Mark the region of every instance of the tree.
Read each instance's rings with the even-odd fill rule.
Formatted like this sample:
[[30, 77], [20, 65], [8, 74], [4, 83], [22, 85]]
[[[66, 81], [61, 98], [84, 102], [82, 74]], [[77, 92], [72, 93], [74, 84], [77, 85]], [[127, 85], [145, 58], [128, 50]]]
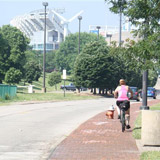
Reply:
[[29, 62], [27, 62], [24, 68], [25, 69], [24, 80], [25, 82], [32, 83], [32, 81], [38, 81], [38, 80], [40, 77], [42, 73], [42, 69], [40, 67], [39, 69], [39, 64], [33, 61]]
[[[73, 68], [76, 58], [78, 54], [78, 33], [74, 33], [76, 34], [70, 34], [63, 43], [62, 42], [59, 49], [56, 53], [56, 55], [57, 69], [58, 69], [62, 71], [65, 68], [70, 75], [73, 70]], [[98, 40], [97, 39], [97, 35], [92, 33], [85, 33], [85, 32], [80, 34], [80, 52], [81, 52], [84, 46], [88, 43], [92, 41]], [[100, 36], [100, 40], [102, 40], [104, 38]]]
[[[155, 67], [157, 62], [156, 58], [159, 54], [156, 51], [157, 55], [155, 56], [154, 56], [150, 54], [147, 55], [148, 59], [147, 62], [146, 60], [147, 65], [144, 65], [143, 56], [145, 49], [144, 47], [146, 47], [154, 52], [154, 50], [157, 50], [158, 52], [158, 45], [157, 48], [153, 49], [155, 46], [151, 43], [155, 41], [152, 39], [153, 40], [149, 41], [143, 45], [139, 43], [136, 43], [132, 41], [125, 46], [124, 47], [120, 47], [112, 46], [110, 49], [110, 54], [113, 58], [114, 56], [114, 62], [113, 64], [115, 69], [114, 73], [115, 71], [117, 75], [116, 77], [116, 81], [118, 82], [117, 77], [122, 78], [124, 78], [127, 82], [128, 85], [133, 86], [137, 86], [138, 88], [142, 88], [142, 82], [141, 84], [142, 78], [142, 69], [149, 69], [149, 77], [148, 85], [150, 86], [154, 86], [156, 82], [157, 78], [156, 69], [158, 67]], [[112, 79], [112, 84], [114, 84], [114, 82]], [[152, 58], [152, 61], [149, 60]], [[141, 45], [141, 49], [139, 49], [140, 47]]]
[[[126, 5], [125, 9], [122, 12], [128, 17], [130, 22], [137, 27], [137, 30], [135, 31], [135, 35], [137, 35], [143, 39], [140, 44], [138, 41], [138, 43], [143, 46], [139, 46], [138, 49], [139, 53], [143, 53], [141, 57], [143, 57], [144, 61], [142, 62], [144, 63], [143, 65], [146, 69], [148, 66], [149, 65], [145, 62], [148, 61], [150, 56], [150, 62], [152, 59], [150, 55], [149, 57], [147, 56], [152, 54], [148, 48], [144, 47], [146, 43], [146, 39], [147, 39], [153, 34], [159, 31], [160, 25], [159, 23], [160, 19], [160, 1], [158, 0], [128, 0], [125, 5]], [[148, 109], [147, 104], [147, 86], [148, 70], [144, 70], [143, 73], [143, 94], [142, 109]], [[104, 0], [110, 2], [114, 7], [118, 2], [122, 2], [122, 0], [118, 0], [114, 5], [113, 0]], [[141, 50], [143, 48], [146, 50]], [[159, 45], [158, 43], [155, 44]], [[138, 58], [137, 56], [136, 59]]]
[[47, 52], [46, 55], [46, 71], [49, 72], [53, 72], [51, 71], [56, 70], [57, 66], [56, 65], [56, 58], [55, 57], [56, 51], [49, 51], [51, 52]]
[[111, 88], [111, 83], [112, 79], [115, 75], [114, 74], [114, 69], [112, 64], [113, 60], [112, 57], [109, 56], [109, 49], [105, 41], [93, 41], [95, 42], [88, 43], [83, 49], [80, 55], [78, 55], [78, 56], [75, 63], [74, 72], [74, 77], [75, 85], [79, 87], [82, 86], [89, 88], [101, 88], [99, 89]]
[[15, 84], [20, 82], [22, 74], [20, 70], [18, 69], [16, 69], [12, 67], [6, 72], [5, 77], [5, 82], [9, 84]]
[[[25, 53], [24, 53], [26, 50], [29, 42], [28, 38], [25, 37], [21, 31], [14, 27], [8, 26], [10, 25], [4, 25], [0, 30], [0, 34], [5, 41], [5, 42], [1, 44], [4, 47], [3, 50], [0, 51], [0, 66], [2, 75], [1, 78], [2, 78], [1, 81], [4, 80], [5, 74], [9, 69], [13, 67], [14, 68], [18, 70], [22, 73], [21, 78], [23, 77], [24, 72], [24, 68], [23, 66], [25, 65], [26, 61]], [[5, 44], [5, 48], [4, 46]], [[5, 61], [5, 65], [4, 63]]]
[[141, 74], [141, 70], [138, 65], [134, 64], [133, 61], [135, 61], [135, 60], [131, 58], [130, 61], [126, 60], [126, 57], [123, 55], [127, 55], [128, 51], [127, 52], [127, 48], [123, 47], [119, 47], [114, 46], [110, 47], [110, 53], [109, 51], [110, 56], [115, 60], [113, 60], [114, 72], [116, 76], [112, 80], [113, 89], [114, 88], [119, 84], [119, 79], [125, 79], [128, 85], [131, 86], [135, 86], [139, 88], [143, 87], [142, 86], [141, 82], [142, 78]]
[[61, 73], [59, 72], [53, 71], [55, 72], [52, 72], [49, 76], [48, 84], [51, 86], [54, 86], [55, 84], [55, 88], [57, 91], [57, 84], [61, 82]]
[[3, 37], [2, 32], [1, 34], [1, 29], [0, 32], [0, 82], [1, 84], [3, 79], [4, 80], [5, 75], [9, 67], [8, 66], [9, 60], [8, 58], [10, 54], [10, 47], [7, 42]]

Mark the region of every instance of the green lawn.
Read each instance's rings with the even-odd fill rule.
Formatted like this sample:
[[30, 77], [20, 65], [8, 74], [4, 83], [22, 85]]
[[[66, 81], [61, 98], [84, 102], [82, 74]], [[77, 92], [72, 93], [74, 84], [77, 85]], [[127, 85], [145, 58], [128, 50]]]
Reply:
[[140, 157], [140, 160], [160, 160], [160, 152], [156, 151], [149, 151], [147, 152], [143, 152]]
[[[10, 100], [10, 96], [7, 100], [0, 99], [0, 105], [6, 105], [11, 104], [17, 102], [37, 101], [63, 101], [76, 100], [93, 99], [98, 98], [101, 96], [96, 96], [92, 94], [85, 93], [81, 94], [72, 92], [73, 91], [67, 92], [65, 92], [65, 98], [63, 90], [60, 89], [60, 86], [64, 84], [64, 82], [62, 79], [61, 83], [57, 84], [57, 90], [55, 86], [49, 86], [48, 81], [49, 73], [47, 73], [46, 76], [46, 82], [45, 84], [47, 92], [46, 93], [42, 93], [43, 79], [43, 77], [41, 77], [40, 76], [39, 81], [35, 81], [31, 84], [35, 86], [33, 88], [34, 93], [28, 93], [28, 87], [26, 86], [30, 85], [30, 84], [22, 82], [21, 82], [18, 84], [15, 85], [20, 87], [17, 88], [17, 96], [11, 99]], [[67, 85], [72, 82], [70, 79], [71, 77], [68, 76], [67, 78], [69, 79], [65, 80], [65, 84]]]
[[[133, 137], [136, 139], [141, 139], [141, 121], [142, 117], [141, 113], [140, 113], [135, 122], [133, 132]], [[156, 105], [150, 107], [150, 110], [160, 110], [160, 104], [156, 104]]]
[[[146, 152], [143, 152], [140, 157], [140, 160], [160, 160], [160, 151], [150, 151]], [[133, 132], [133, 137], [136, 139], [141, 139], [141, 128], [142, 118], [142, 114], [140, 113], [135, 122]], [[156, 105], [150, 107], [150, 110], [160, 110], [160, 104], [156, 104]]]
[[65, 93], [65, 97], [64, 98], [64, 93], [62, 92], [60, 93], [31, 93], [33, 94], [25, 93], [18, 93], [17, 96], [10, 100], [2, 100], [1, 98], [1, 102], [0, 104], [1, 106], [6, 105], [12, 104], [16, 102], [25, 102], [42, 101], [62, 101], [77, 100], [94, 99], [99, 98], [98, 94], [97, 96], [90, 94], [80, 94], [72, 92], [68, 93], [69, 92]]
[[[64, 85], [64, 80], [63, 80], [58, 84], [55, 86], [49, 86], [48, 82], [48, 78], [50, 73], [46, 73], [45, 85], [47, 89], [47, 92], [59, 91], [61, 90], [60, 87], [62, 85]], [[34, 85], [33, 89], [36, 93], [40, 93], [42, 91], [43, 83], [43, 77], [41, 77], [40, 76], [39, 81], [33, 81], [32, 85]], [[27, 93], [28, 91], [28, 89], [26, 88], [18, 88], [18, 92], [21, 93]], [[67, 85], [72, 82], [70, 79], [69, 75], [67, 80], [65, 80], [65, 85]], [[18, 84], [15, 85], [20, 86], [24, 86], [24, 83], [22, 82]], [[31, 84], [25, 83], [25, 86], [27, 86]]]

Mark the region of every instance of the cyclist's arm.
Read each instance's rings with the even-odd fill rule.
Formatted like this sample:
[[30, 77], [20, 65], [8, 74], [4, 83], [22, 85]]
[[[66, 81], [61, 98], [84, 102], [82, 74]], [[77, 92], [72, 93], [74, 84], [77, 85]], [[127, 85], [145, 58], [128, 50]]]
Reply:
[[118, 86], [114, 92], [114, 98], [118, 98]]
[[130, 88], [129, 86], [128, 88], [128, 92], [132, 93], [131, 94], [131, 97], [129, 98], [133, 98], [133, 92]]

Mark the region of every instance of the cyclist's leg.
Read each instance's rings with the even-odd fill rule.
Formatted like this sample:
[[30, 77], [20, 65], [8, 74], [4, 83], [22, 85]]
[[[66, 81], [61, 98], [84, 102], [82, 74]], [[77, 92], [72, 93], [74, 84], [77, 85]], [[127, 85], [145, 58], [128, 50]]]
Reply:
[[120, 101], [116, 101], [116, 105], [118, 106], [116, 106], [118, 114], [118, 119], [120, 119], [120, 108], [119, 107], [122, 102]]
[[129, 125], [130, 117], [130, 107], [126, 112], [125, 110], [126, 123], [126, 125]]
[[130, 119], [130, 103], [129, 100], [126, 104], [129, 109], [126, 111], [125, 112], [125, 116], [126, 118], [125, 117], [126, 121], [126, 128], [129, 129], [130, 127], [129, 123]]

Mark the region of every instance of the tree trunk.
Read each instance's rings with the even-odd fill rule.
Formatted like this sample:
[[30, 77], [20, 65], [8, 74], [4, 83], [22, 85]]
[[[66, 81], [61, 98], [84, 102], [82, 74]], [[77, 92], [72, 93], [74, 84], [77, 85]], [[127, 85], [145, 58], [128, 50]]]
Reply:
[[57, 92], [57, 85], [55, 85], [55, 89]]
[[101, 94], [101, 88], [99, 88], [99, 94]]
[[105, 93], [107, 95], [108, 95], [107, 90], [106, 88]]
[[94, 90], [93, 94], [96, 94], [96, 88], [94, 88]]

